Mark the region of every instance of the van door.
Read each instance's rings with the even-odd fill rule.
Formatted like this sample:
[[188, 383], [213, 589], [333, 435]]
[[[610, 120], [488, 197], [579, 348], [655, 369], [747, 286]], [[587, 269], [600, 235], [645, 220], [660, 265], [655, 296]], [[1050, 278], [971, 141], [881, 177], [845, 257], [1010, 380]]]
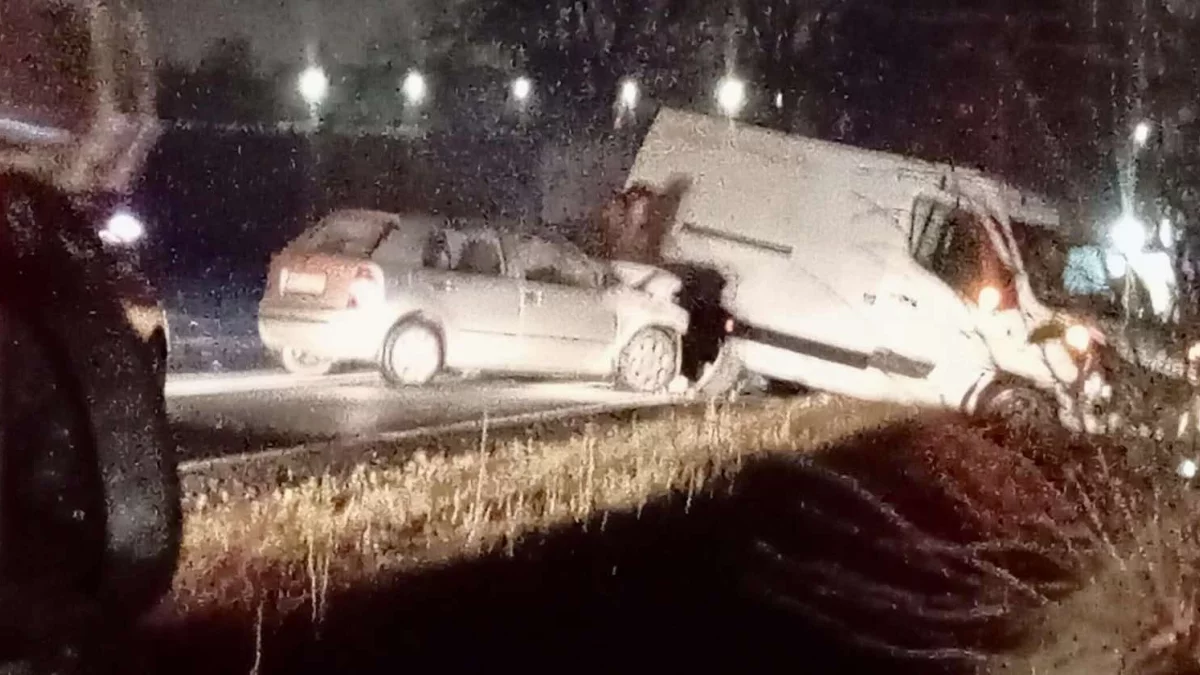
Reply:
[[978, 332], [966, 298], [973, 297], [979, 284], [990, 276], [1004, 276], [996, 266], [1000, 264], [975, 214], [942, 200], [919, 200], [914, 209], [916, 218], [911, 255], [892, 254], [880, 262], [884, 269], [875, 301], [877, 324], [886, 327], [871, 364], [888, 373], [901, 391], [915, 403], [960, 407], [982, 375], [993, 367], [984, 338]]

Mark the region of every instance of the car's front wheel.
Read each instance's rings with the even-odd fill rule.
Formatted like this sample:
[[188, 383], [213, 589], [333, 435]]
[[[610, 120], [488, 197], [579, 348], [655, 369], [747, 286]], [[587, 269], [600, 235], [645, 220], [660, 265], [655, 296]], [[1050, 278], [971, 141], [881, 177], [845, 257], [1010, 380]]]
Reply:
[[660, 328], [645, 328], [635, 334], [622, 351], [618, 359], [616, 378], [619, 386], [629, 390], [648, 393], [665, 391], [679, 370], [679, 352], [678, 341], [675, 336]]
[[398, 325], [388, 334], [382, 353], [381, 371], [384, 377], [390, 384], [398, 386], [412, 386], [428, 384], [441, 369], [443, 360], [443, 347], [441, 337], [436, 328], [427, 322], [419, 320], [411, 320]]
[[320, 357], [304, 352], [293, 347], [285, 347], [280, 353], [280, 359], [285, 370], [293, 375], [318, 376], [328, 374], [334, 366], [333, 360]]

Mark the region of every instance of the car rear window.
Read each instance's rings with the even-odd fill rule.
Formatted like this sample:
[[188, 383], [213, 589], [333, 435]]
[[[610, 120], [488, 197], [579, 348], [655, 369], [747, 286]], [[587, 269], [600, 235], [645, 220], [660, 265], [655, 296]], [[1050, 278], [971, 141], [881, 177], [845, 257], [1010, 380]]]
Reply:
[[344, 216], [334, 215], [323, 220], [303, 235], [296, 241], [295, 246], [298, 250], [311, 253], [318, 253], [356, 257], [370, 257], [394, 223], [385, 217]]

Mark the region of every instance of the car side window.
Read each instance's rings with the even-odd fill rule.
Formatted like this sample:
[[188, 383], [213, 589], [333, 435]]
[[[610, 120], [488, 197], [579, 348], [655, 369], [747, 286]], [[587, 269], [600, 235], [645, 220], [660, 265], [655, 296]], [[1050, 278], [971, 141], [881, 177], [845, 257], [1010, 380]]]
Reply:
[[493, 242], [483, 239], [474, 239], [467, 242], [463, 249], [454, 271], [470, 274], [493, 276], [500, 276], [503, 272], [503, 266], [498, 246]]
[[428, 238], [422, 257], [422, 263], [424, 268], [442, 271], [450, 271], [453, 267], [453, 257], [449, 242], [443, 232], [437, 232]]
[[373, 252], [371, 257], [376, 262], [385, 266], [415, 266], [421, 263], [419, 259], [421, 251], [412, 245], [412, 236], [399, 228], [389, 228], [385, 233], [382, 239]]

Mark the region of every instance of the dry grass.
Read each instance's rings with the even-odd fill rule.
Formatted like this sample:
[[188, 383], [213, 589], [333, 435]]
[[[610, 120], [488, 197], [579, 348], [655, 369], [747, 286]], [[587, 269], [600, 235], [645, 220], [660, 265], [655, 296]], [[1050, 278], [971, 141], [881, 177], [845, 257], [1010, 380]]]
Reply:
[[595, 426], [568, 439], [544, 442], [509, 440], [493, 444], [484, 433], [477, 451], [450, 456], [416, 453], [406, 462], [386, 467], [362, 466], [345, 476], [328, 475], [241, 501], [215, 504], [197, 500], [189, 506], [185, 528], [184, 556], [177, 576], [174, 609], [185, 612], [220, 606], [252, 613], [265, 601], [276, 612], [306, 606], [319, 626], [326, 596], [334, 589], [379, 581], [391, 574], [515, 544], [522, 536], [564, 524], [583, 522], [603, 511], [631, 510], [672, 491], [696, 492], [715, 478], [736, 473], [745, 459], [781, 448], [809, 450], [867, 428], [913, 414], [907, 409], [820, 396], [739, 408], [734, 412], [722, 407], [674, 413], [665, 418], [606, 428]]
[[1170, 498], [1159, 492], [1149, 495], [1142, 505], [1120, 509], [1119, 521], [1104, 524], [1104, 545], [1092, 573], [1080, 590], [1046, 606], [1033, 615], [1028, 634], [1034, 638], [1021, 651], [999, 661], [998, 672], [1083, 674], [1088, 673], [1136, 673], [1140, 675], [1200, 672], [1200, 568], [1200, 540], [1195, 516], [1198, 500], [1186, 491], [1169, 490]]

